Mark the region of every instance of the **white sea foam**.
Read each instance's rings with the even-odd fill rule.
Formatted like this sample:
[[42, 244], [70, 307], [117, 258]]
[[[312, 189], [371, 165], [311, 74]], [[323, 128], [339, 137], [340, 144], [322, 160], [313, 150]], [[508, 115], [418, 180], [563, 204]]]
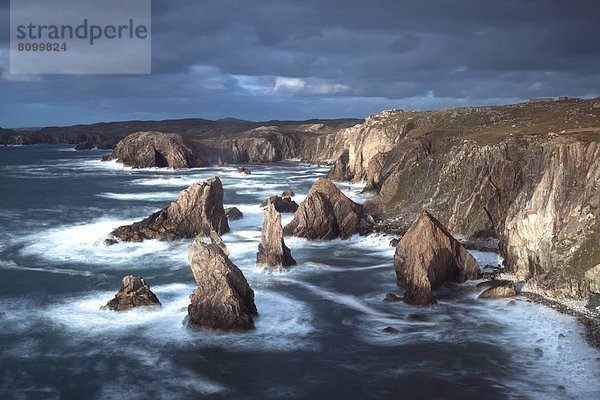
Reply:
[[198, 181], [192, 178], [178, 176], [176, 177], [160, 177], [150, 178], [134, 179], [131, 183], [135, 185], [147, 186], [158, 187], [173, 187], [182, 188], [187, 187]]
[[313, 331], [311, 311], [301, 301], [271, 291], [255, 290], [255, 300], [260, 316], [255, 320], [256, 330], [248, 333], [226, 333], [203, 330], [197, 331], [186, 329], [182, 323], [186, 315], [189, 302], [189, 295], [196, 286], [192, 284], [152, 285], [153, 291], [162, 303], [162, 308], [138, 308], [123, 312], [115, 312], [99, 309], [114, 296], [114, 292], [97, 292], [81, 297], [67, 298], [61, 303], [48, 307], [43, 313], [46, 318], [85, 337], [98, 335], [117, 336], [129, 334], [133, 328], [144, 327], [140, 332], [151, 342], [191, 344], [198, 347], [221, 347], [231, 350], [250, 350], [281, 351], [313, 348], [314, 344], [307, 338]]
[[119, 193], [105, 192], [97, 195], [100, 197], [119, 200], [128, 201], [134, 200], [151, 201], [166, 201], [170, 200], [175, 201], [179, 193], [174, 191], [172, 192], [159, 192], [137, 193]]
[[41, 231], [25, 238], [25, 245], [21, 251], [22, 255], [34, 255], [50, 261], [64, 263], [79, 263], [100, 265], [106, 268], [116, 268], [120, 265], [131, 263], [137, 259], [150, 256], [177, 261], [186, 260], [185, 242], [162, 242], [154, 240], [147, 240], [141, 243], [127, 243], [123, 242], [110, 246], [104, 245], [104, 241], [113, 229], [132, 222], [128, 221], [109, 219], [101, 219], [88, 224], [64, 226]]
[[40, 267], [38, 268], [21, 266], [12, 261], [0, 261], [0, 269], [7, 269], [47, 273], [67, 275], [82, 276], [90, 277], [96, 275], [103, 276], [103, 274], [97, 274], [91, 271], [83, 270], [79, 270], [49, 266]]

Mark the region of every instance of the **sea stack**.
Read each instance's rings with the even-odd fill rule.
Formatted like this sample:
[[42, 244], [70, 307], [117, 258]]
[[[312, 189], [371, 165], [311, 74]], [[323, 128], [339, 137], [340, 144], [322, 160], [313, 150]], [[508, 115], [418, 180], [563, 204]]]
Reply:
[[365, 231], [369, 224], [362, 205], [355, 203], [347, 197], [328, 179], [320, 178], [311, 188], [306, 198], [294, 215], [293, 219], [284, 229], [284, 235], [289, 236], [296, 236], [311, 239], [324, 239], [328, 240], [338, 238], [347, 239], [352, 235]]
[[200, 234], [208, 236], [212, 229], [221, 235], [229, 231], [229, 227], [223, 206], [223, 188], [219, 177], [213, 177], [204, 182], [192, 184], [188, 189], [181, 191], [177, 200], [168, 206], [141, 221], [115, 229], [112, 233], [115, 237], [124, 241], [139, 242], [145, 239], [157, 239], [165, 241], [170, 241], [180, 239], [193, 238]]
[[420, 305], [436, 304], [436, 300], [432, 292], [447, 281], [458, 282], [463, 282], [470, 279], [478, 279], [480, 273], [478, 263], [446, 229], [443, 225], [427, 212], [423, 210], [417, 219], [399, 242], [395, 250], [394, 262], [398, 285], [405, 289], [404, 301], [409, 304]]
[[103, 161], [117, 160], [127, 166], [135, 168], [142, 168], [161, 167], [175, 169], [198, 167], [207, 166], [208, 164], [201, 156], [195, 145], [189, 140], [178, 134], [173, 133], [151, 132], [138, 132], [129, 135], [120, 141], [110, 155], [103, 158]]
[[254, 293], [240, 269], [232, 263], [221, 247], [215, 244], [205, 244], [202, 237], [197, 237], [188, 249], [188, 257], [190, 265], [197, 287], [190, 296], [191, 303], [188, 307], [188, 315], [185, 321], [186, 326], [226, 331], [246, 331], [254, 329], [254, 317], [258, 315], [254, 299]]
[[296, 262], [291, 255], [290, 249], [285, 244], [283, 234], [283, 230], [281, 222], [281, 214], [277, 211], [274, 203], [269, 203], [264, 212], [264, 216], [262, 229], [261, 242], [258, 246], [257, 261], [258, 264], [265, 264], [271, 267], [276, 267], [280, 266], [285, 267], [295, 265]]
[[136, 307], [161, 306], [160, 302], [154, 293], [150, 289], [142, 277], [138, 276], [128, 275], [123, 278], [120, 290], [118, 292], [113, 299], [112, 299], [102, 308], [114, 311], [124, 311]]

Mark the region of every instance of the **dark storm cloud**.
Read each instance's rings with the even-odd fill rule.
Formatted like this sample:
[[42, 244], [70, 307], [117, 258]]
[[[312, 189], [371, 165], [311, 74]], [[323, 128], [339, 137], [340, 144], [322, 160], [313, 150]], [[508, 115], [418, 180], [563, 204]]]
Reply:
[[392, 107], [422, 108], [510, 102], [541, 96], [594, 96], [600, 93], [600, 3], [593, 1], [512, 0], [496, 1], [470, 0], [372, 1], [258, 0], [165, 1], [153, 1], [153, 74], [149, 76], [61, 76], [21, 77], [8, 75], [8, 1], [0, 2], [0, 74], [0, 125], [33, 125], [25, 120], [36, 114], [40, 123], [47, 121], [82, 122], [96, 119], [161, 118], [188, 116], [220, 117], [231, 116], [252, 119], [358, 116]]

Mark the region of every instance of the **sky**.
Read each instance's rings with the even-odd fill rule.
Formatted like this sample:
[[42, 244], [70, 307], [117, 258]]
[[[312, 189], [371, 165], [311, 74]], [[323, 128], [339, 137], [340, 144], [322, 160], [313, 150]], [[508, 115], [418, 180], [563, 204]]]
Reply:
[[0, 127], [28, 127], [124, 120], [154, 120], [193, 117], [215, 119], [230, 117], [251, 120], [364, 117], [383, 110], [397, 108], [420, 110], [464, 106], [514, 103], [532, 98], [556, 96], [600, 97], [600, 0], [252, 0], [152, 0], [152, 73], [148, 75], [13, 75], [9, 73], [9, 0], [0, 0]]

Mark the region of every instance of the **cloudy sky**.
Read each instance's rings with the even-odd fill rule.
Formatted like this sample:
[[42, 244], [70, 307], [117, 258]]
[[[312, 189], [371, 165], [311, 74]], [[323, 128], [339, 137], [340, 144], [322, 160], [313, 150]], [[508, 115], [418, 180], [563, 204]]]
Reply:
[[596, 0], [218, 0], [157, 0], [152, 2], [152, 75], [58, 75], [24, 76], [9, 74], [9, 0], [0, 0], [0, 127], [12, 127], [73, 124], [117, 120], [199, 117], [213, 119], [232, 117], [254, 120], [363, 117], [392, 107], [419, 110], [469, 105], [512, 103], [529, 98], [561, 95], [591, 97], [600, 96], [600, 2]]

